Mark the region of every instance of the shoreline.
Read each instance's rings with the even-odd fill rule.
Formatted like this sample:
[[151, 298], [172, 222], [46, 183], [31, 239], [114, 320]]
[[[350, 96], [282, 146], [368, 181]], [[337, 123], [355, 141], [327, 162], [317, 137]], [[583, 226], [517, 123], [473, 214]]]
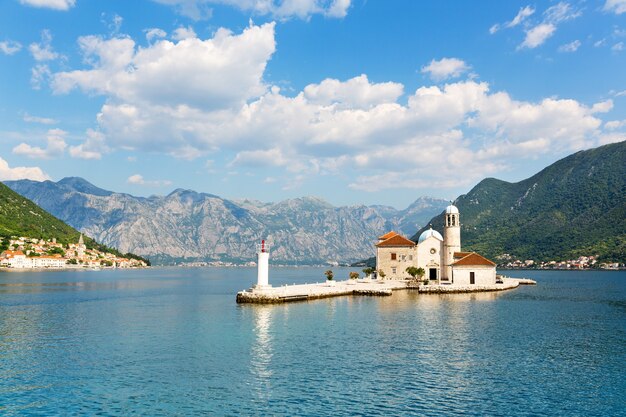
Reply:
[[516, 278], [502, 277], [502, 283], [486, 286], [455, 286], [447, 284], [441, 285], [420, 285], [412, 288], [408, 280], [362, 280], [330, 281], [318, 283], [286, 285], [279, 287], [252, 288], [238, 292], [235, 299], [238, 304], [279, 304], [291, 302], [305, 301], [342, 296], [391, 296], [396, 290], [414, 290], [424, 294], [494, 292], [514, 289], [521, 285], [536, 285], [536, 281], [524, 278]]

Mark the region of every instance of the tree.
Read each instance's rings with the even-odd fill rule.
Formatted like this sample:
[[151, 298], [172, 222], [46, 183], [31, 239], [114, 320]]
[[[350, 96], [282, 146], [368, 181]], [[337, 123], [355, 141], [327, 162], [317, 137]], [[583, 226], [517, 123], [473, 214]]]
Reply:
[[378, 276], [382, 279], [384, 279], [386, 275], [384, 271], [381, 268], [378, 272]]
[[332, 270], [328, 270], [323, 274], [325, 274], [328, 281], [332, 281], [334, 276], [333, 272]]
[[356, 272], [353, 271], [349, 273], [349, 278], [355, 280], [359, 278], [359, 274], [360, 273]]
[[406, 272], [414, 279], [420, 279], [420, 281], [425, 274], [425, 270], [421, 267], [419, 268], [412, 266], [406, 268]]
[[369, 278], [375, 271], [375, 269], [370, 267], [368, 267], [362, 270], [363, 274], [364, 272], [365, 277]]

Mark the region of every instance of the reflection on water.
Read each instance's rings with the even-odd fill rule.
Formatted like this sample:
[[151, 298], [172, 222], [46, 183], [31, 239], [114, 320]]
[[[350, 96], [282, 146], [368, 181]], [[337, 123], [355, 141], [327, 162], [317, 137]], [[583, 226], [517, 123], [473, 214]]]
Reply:
[[[564, 272], [523, 274], [539, 281], [539, 285], [498, 293], [427, 295], [402, 290], [389, 297], [341, 297], [281, 305], [236, 305], [233, 295], [254, 280], [254, 271], [238, 269], [157, 270], [120, 272], [0, 274], [0, 415], [338, 415], [622, 415], [626, 389], [622, 358], [626, 357], [626, 273], [576, 273]], [[275, 273], [284, 280], [304, 282], [323, 275], [323, 269], [294, 270], [286, 269]]]
[[254, 337], [251, 348], [251, 359], [250, 363], [251, 371], [254, 377], [253, 388], [256, 398], [263, 402], [268, 400], [272, 389], [271, 378], [273, 374], [271, 367], [271, 362], [273, 354], [273, 350], [271, 332], [273, 306], [269, 305], [252, 306], [254, 317]]

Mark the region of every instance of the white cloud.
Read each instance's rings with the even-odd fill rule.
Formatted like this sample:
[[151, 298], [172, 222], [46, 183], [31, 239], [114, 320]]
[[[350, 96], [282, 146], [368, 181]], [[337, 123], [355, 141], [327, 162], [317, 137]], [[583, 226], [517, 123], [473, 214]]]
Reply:
[[[602, 133], [602, 121], [594, 114], [609, 109], [610, 101], [587, 106], [575, 100], [551, 98], [535, 102], [517, 101], [504, 92], [490, 92], [488, 83], [470, 80], [423, 86], [405, 96], [403, 84], [391, 82], [371, 83], [365, 74], [346, 80], [324, 79], [288, 96], [263, 81], [264, 70], [275, 49], [274, 25], [250, 26], [241, 35], [219, 30], [213, 39], [160, 40], [144, 48], [137, 48], [131, 38], [102, 39], [97, 37], [81, 37], [80, 44], [90, 69], [54, 74], [53, 88], [60, 94], [75, 88], [105, 96], [105, 102], [97, 116], [96, 139], [81, 148], [96, 147], [98, 154], [119, 149], [162, 153], [182, 158], [193, 158], [222, 152], [235, 155], [228, 167], [269, 167], [273, 170], [284, 171], [290, 180], [286, 187], [296, 187], [316, 175], [352, 175], [354, 188], [374, 190], [390, 181], [396, 181], [388, 187], [414, 188], [423, 185], [458, 186], [459, 177], [470, 184], [482, 177], [542, 155], [560, 154], [597, 144]], [[441, 76], [452, 76], [457, 69], [470, 67], [461, 60], [461, 64], [440, 71]]]
[[533, 7], [529, 6], [524, 6], [526, 7], [521, 8], [518, 13], [514, 18], [512, 21], [508, 22], [505, 26], [509, 28], [511, 28], [519, 25], [520, 24], [529, 17], [534, 14], [535, 10]]
[[626, 13], [626, 0], [606, 0], [606, 2], [603, 8], [604, 11], [610, 12], [614, 13], [618, 15], [625, 13]]
[[62, 156], [67, 146], [64, 139], [67, 132], [60, 129], [50, 129], [47, 133], [47, 147], [43, 148], [30, 145], [26, 143], [21, 143], [13, 148], [12, 153], [23, 156], [33, 159], [50, 159]]
[[30, 123], [35, 123], [47, 125], [57, 124], [58, 122], [56, 119], [43, 117], [39, 117], [30, 115], [26, 112], [23, 117], [23, 121]]
[[191, 38], [196, 38], [197, 36], [195, 32], [191, 26], [186, 26], [188, 27], [180, 27], [174, 30], [174, 32], [172, 36], [172, 39], [178, 41]]
[[150, 42], [155, 39], [158, 39], [163, 38], [167, 36], [167, 32], [159, 28], [151, 28], [145, 30], [146, 35], [146, 39]]
[[390, 82], [380, 83], [370, 83], [366, 75], [363, 74], [344, 82], [334, 79], [328, 79], [324, 80], [319, 84], [313, 84], [307, 85], [304, 89], [304, 96], [308, 102], [325, 106], [332, 105], [338, 105], [351, 108], [359, 108], [363, 109], [372, 107], [384, 103], [391, 103], [396, 101], [403, 93], [403, 88], [402, 84]]
[[262, 75], [268, 60], [275, 50], [274, 23], [250, 27], [239, 35], [235, 35], [225, 29], [219, 29], [212, 39], [203, 40], [195, 38], [181, 40], [176, 43], [166, 40], [161, 40], [145, 48], [136, 48], [134, 41], [129, 38], [116, 38], [105, 40], [96, 36], [81, 37], [78, 42], [87, 62], [91, 64], [93, 69], [56, 73], [52, 83], [55, 93], [65, 93], [76, 87], [88, 92], [108, 95], [112, 100], [111, 105], [124, 104], [117, 109], [126, 113], [136, 112], [139, 105], [165, 106], [183, 113], [192, 112], [196, 109], [208, 109], [231, 105], [238, 105], [265, 92], [266, 87], [262, 81]]
[[168, 186], [172, 184], [172, 182], [168, 180], [145, 180], [141, 174], [131, 175], [127, 180], [127, 183], [137, 185], [155, 187], [161, 187]]
[[36, 181], [43, 181], [51, 179], [41, 168], [37, 167], [15, 167], [11, 168], [8, 163], [0, 157], [0, 181], [7, 181], [24, 179], [28, 179]]
[[499, 31], [503, 27], [508, 28], [512, 28], [517, 26], [524, 22], [526, 19], [535, 13], [535, 9], [530, 6], [525, 6], [520, 9], [515, 17], [509, 22], [502, 24], [495, 24], [489, 29], [490, 34], [494, 34]]
[[624, 90], [614, 93], [614, 96], [617, 97], [626, 96], [626, 90]]
[[260, 15], [269, 15], [279, 19], [287, 19], [293, 17], [297, 17], [303, 19], [307, 19], [316, 14], [321, 14], [328, 17], [335, 18], [341, 18], [345, 17], [351, 4], [351, 0], [284, 0], [280, 1], [268, 0], [153, 0], [159, 3], [175, 7], [178, 13], [182, 14], [195, 20], [201, 20], [210, 18], [212, 14], [211, 5], [221, 4], [231, 6], [247, 12], [251, 12]]
[[110, 151], [105, 141], [105, 137], [102, 133], [89, 128], [86, 133], [87, 138], [84, 143], [75, 146], [71, 146], [69, 150], [70, 156], [74, 158], [92, 160], [101, 158], [103, 153]]
[[12, 55], [16, 53], [20, 50], [21, 50], [22, 46], [19, 42], [8, 40], [4, 41], [0, 41], [0, 52], [1, 52], [6, 55]]
[[555, 25], [551, 23], [542, 23], [526, 31], [526, 36], [524, 42], [517, 48], [520, 49], [527, 48], [532, 49], [537, 47], [541, 45], [549, 38], [553, 35], [556, 29]]
[[595, 103], [592, 107], [590, 112], [593, 114], [598, 113], [605, 113], [610, 111], [613, 107], [613, 101], [611, 99], [601, 102]]
[[462, 74], [471, 68], [462, 60], [455, 58], [442, 58], [441, 60], [437, 61], [433, 59], [429, 64], [421, 69], [422, 74], [423, 73], [429, 74], [430, 78], [436, 81], [459, 77]]
[[46, 83], [50, 78], [52, 74], [48, 66], [44, 64], [39, 64], [31, 69], [31, 78], [30, 82], [33, 89], [38, 90], [41, 88], [42, 84]]
[[49, 30], [46, 29], [41, 32], [41, 43], [31, 43], [29, 46], [29, 50], [36, 61], [47, 61], [54, 60], [59, 58], [59, 54], [54, 51], [51, 45], [52, 36]]
[[64, 11], [68, 10], [75, 5], [76, 0], [20, 0], [21, 4], [33, 7], [42, 8], [47, 8]]
[[[559, 24], [576, 18], [581, 16], [583, 13], [566, 2], [559, 2], [559, 3], [546, 9], [543, 13], [543, 19], [538, 23], [529, 24], [527, 18], [534, 14], [535, 9], [530, 6], [523, 7], [511, 22], [506, 23], [503, 27], [512, 28], [524, 24], [525, 39], [517, 48], [518, 50], [523, 49], [533, 49], [541, 45], [555, 33]], [[497, 24], [490, 29], [490, 33], [495, 33], [502, 27]], [[564, 52], [574, 52], [571, 50], [561, 50]], [[572, 48], [574, 43], [568, 45]]]
[[605, 129], [610, 130], [614, 130], [619, 129], [625, 126], [626, 126], [626, 119], [617, 121], [619, 120], [610, 121], [605, 123]]
[[581, 43], [579, 40], [575, 40], [571, 42], [560, 46], [558, 49], [559, 52], [576, 52], [581, 45]]
[[573, 8], [569, 3], [564, 2], [560, 2], [555, 5], [550, 7], [544, 12], [545, 20], [552, 23], [556, 24], [571, 20], [581, 16], [582, 12]]
[[624, 43], [625, 42], [619, 42], [615, 44], [611, 47], [611, 49], [612, 51], [617, 52], [623, 51], [625, 46]]

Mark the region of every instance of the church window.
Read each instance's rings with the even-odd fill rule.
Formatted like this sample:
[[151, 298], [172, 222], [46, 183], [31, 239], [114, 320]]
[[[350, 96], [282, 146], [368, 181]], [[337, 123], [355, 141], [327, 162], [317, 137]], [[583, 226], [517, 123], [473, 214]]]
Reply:
[[413, 255], [409, 255], [409, 261], [412, 261], [413, 259]]
[[397, 258], [397, 254], [395, 253], [391, 253], [391, 260], [396, 260]]
[[396, 267], [392, 267], [392, 274], [396, 274], [397, 268]]
[[406, 260], [406, 255], [401, 255], [401, 260], [404, 261]]

